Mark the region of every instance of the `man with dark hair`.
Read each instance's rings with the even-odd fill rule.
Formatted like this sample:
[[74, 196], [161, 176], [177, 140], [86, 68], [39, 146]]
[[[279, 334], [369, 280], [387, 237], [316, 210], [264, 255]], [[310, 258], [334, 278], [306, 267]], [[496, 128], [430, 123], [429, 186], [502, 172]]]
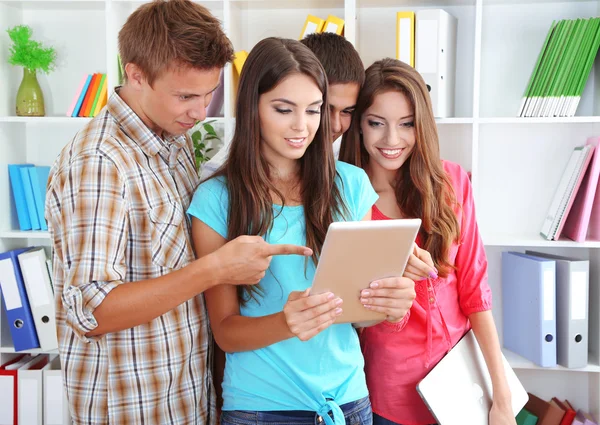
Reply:
[[349, 128], [360, 89], [364, 83], [365, 75], [364, 65], [356, 49], [345, 38], [334, 33], [313, 33], [301, 40], [316, 56], [323, 66], [327, 75], [329, 84], [328, 96], [331, 128], [333, 134], [334, 150], [337, 156], [342, 136]]
[[264, 274], [273, 255], [286, 254], [312, 255], [310, 250], [302, 247], [267, 244], [262, 238], [245, 236], [235, 239], [212, 254], [195, 261], [186, 210], [198, 182], [192, 143], [186, 132], [207, 115], [205, 109], [219, 83], [219, 74], [234, 52], [217, 19], [200, 4], [187, 0], [156, 1], [144, 4], [131, 15], [119, 33], [119, 46], [127, 81], [111, 95], [106, 107], [62, 150], [51, 171], [45, 212], [51, 233], [53, 253], [53, 278], [56, 294], [56, 318], [63, 375], [72, 418], [75, 424], [215, 424], [215, 395], [211, 376], [212, 345], [203, 296], [197, 296], [217, 284], [256, 284]]
[[[358, 53], [351, 43], [342, 36], [332, 33], [310, 34], [301, 40], [315, 55], [321, 62], [328, 78], [329, 86], [328, 95], [330, 119], [334, 152], [337, 158], [340, 149], [341, 137], [349, 128], [360, 89], [365, 79], [365, 72], [363, 63]], [[202, 179], [210, 177], [226, 160], [228, 153], [228, 147], [225, 147], [202, 167]]]

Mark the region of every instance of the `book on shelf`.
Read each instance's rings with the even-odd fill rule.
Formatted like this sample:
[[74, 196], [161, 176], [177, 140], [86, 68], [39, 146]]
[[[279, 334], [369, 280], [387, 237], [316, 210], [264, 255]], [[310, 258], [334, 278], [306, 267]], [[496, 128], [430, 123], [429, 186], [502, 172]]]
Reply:
[[299, 40], [301, 40], [307, 36], [314, 33], [331, 32], [340, 35], [344, 35], [344, 28], [345, 20], [333, 15], [328, 15], [326, 19], [313, 15], [309, 14], [306, 19], [301, 30]]
[[315, 33], [321, 33], [325, 24], [325, 20], [319, 17], [309, 14], [306, 19], [300, 34], [299, 41], [308, 35]]
[[396, 59], [397, 59], [413, 67], [415, 66], [415, 12], [411, 11], [402, 11], [396, 13]]
[[69, 108], [66, 115], [72, 117], [95, 117], [106, 104], [108, 91], [106, 74], [94, 73], [83, 77], [80, 83]]
[[519, 117], [574, 117], [600, 45], [600, 18], [590, 18], [588, 19], [567, 19], [553, 22], [547, 34], [535, 64], [523, 96], [518, 113]]
[[570, 239], [578, 242], [582, 242], [586, 240], [600, 240], [600, 186], [599, 182], [600, 176], [600, 138], [596, 137], [592, 137], [587, 140], [586, 144], [592, 146], [594, 150], [591, 160], [579, 189], [576, 195], [571, 209], [567, 217], [563, 230], [563, 234]]
[[568, 216], [584, 177], [594, 151], [594, 146], [589, 144], [584, 146], [579, 146], [574, 149], [571, 154], [555, 192], [552, 201], [545, 218], [540, 233], [546, 240], [558, 240], [561, 234]]

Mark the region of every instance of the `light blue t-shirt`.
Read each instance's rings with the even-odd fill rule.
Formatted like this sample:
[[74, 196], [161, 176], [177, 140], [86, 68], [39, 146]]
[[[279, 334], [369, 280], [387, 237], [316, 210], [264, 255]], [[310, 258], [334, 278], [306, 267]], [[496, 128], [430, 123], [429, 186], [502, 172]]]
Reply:
[[[356, 331], [350, 324], [338, 324], [331, 326], [308, 341], [303, 342], [297, 338], [291, 338], [257, 350], [227, 354], [223, 386], [224, 410], [272, 411], [277, 410], [305, 410], [322, 411], [328, 401], [340, 405], [366, 397], [368, 393], [363, 369], [364, 363]], [[265, 277], [259, 282], [264, 293], [257, 301], [251, 300], [241, 307], [241, 315], [251, 317], [264, 316], [282, 311], [291, 291], [301, 291], [311, 287], [316, 267], [310, 260], [305, 273], [305, 258], [301, 256], [274, 256]], [[222, 236], [227, 238], [228, 208], [228, 192], [224, 178], [214, 178], [201, 184], [194, 195], [188, 213], [204, 222]], [[336, 162], [338, 176], [336, 181], [350, 215], [346, 221], [359, 221], [365, 216], [378, 198], [365, 172], [361, 169], [345, 163]], [[281, 207], [274, 205], [274, 226], [266, 236], [266, 241], [273, 244], [306, 245], [304, 206]]]

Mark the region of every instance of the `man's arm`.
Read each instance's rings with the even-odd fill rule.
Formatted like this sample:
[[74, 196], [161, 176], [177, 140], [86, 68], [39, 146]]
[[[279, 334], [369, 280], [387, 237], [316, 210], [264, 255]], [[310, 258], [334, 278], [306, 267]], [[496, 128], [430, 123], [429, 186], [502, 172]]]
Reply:
[[95, 336], [123, 330], [147, 323], [169, 311], [220, 282], [221, 278], [216, 268], [217, 263], [211, 255], [195, 261], [181, 269], [153, 279], [122, 284], [112, 290], [95, 310], [93, 314], [98, 324], [96, 328], [86, 334], [86, 336]]
[[94, 316], [98, 324], [96, 328], [86, 334], [87, 337], [127, 329], [150, 321], [214, 286], [222, 284], [256, 284], [262, 279], [273, 255], [297, 255], [309, 256], [313, 253], [309, 248], [292, 245], [269, 245], [259, 236], [241, 236], [223, 245], [220, 249], [193, 262], [184, 268], [156, 278], [138, 282], [122, 284], [112, 290], [94, 312]]

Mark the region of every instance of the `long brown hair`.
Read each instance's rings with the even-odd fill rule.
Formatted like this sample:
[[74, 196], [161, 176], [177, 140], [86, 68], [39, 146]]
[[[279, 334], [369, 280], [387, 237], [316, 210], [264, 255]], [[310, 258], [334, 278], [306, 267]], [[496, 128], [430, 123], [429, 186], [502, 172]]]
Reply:
[[[270, 91], [286, 78], [294, 74], [303, 74], [313, 79], [323, 94], [319, 127], [312, 142], [300, 160], [300, 171], [301, 197], [304, 208], [306, 224], [306, 245], [313, 250], [313, 261], [317, 262], [329, 224], [343, 216], [346, 211], [340, 192], [336, 184], [336, 170], [332, 147], [327, 98], [328, 83], [324, 69], [313, 53], [299, 41], [277, 38], [266, 38], [258, 43], [249, 54], [243, 66], [237, 95], [235, 132], [231, 144], [228, 160], [215, 175], [226, 177], [229, 194], [228, 240], [243, 235], [256, 235], [265, 236], [272, 227], [274, 219], [272, 193], [285, 204], [284, 196], [274, 185], [270, 179], [269, 165], [261, 153], [261, 132], [258, 108], [260, 95]], [[243, 286], [237, 293], [241, 302], [254, 297], [261, 289], [254, 286]]]
[[426, 84], [419, 73], [412, 67], [397, 60], [387, 58], [373, 63], [366, 71], [366, 79], [358, 99], [354, 118], [348, 131], [344, 136], [340, 153], [340, 160], [364, 168], [368, 166], [369, 156], [364, 146], [360, 129], [362, 115], [372, 104], [377, 95], [391, 91], [396, 91], [404, 94], [414, 110], [415, 147], [403, 166], [398, 170], [395, 191], [397, 203], [403, 215], [408, 218], [420, 218], [422, 222], [420, 234], [424, 244], [422, 248], [430, 252], [441, 276], [445, 276], [452, 266], [448, 259], [449, 249], [453, 241], [458, 240], [460, 233], [458, 220], [455, 212], [456, 198], [449, 178], [443, 168], [439, 153], [439, 143], [436, 125]]

